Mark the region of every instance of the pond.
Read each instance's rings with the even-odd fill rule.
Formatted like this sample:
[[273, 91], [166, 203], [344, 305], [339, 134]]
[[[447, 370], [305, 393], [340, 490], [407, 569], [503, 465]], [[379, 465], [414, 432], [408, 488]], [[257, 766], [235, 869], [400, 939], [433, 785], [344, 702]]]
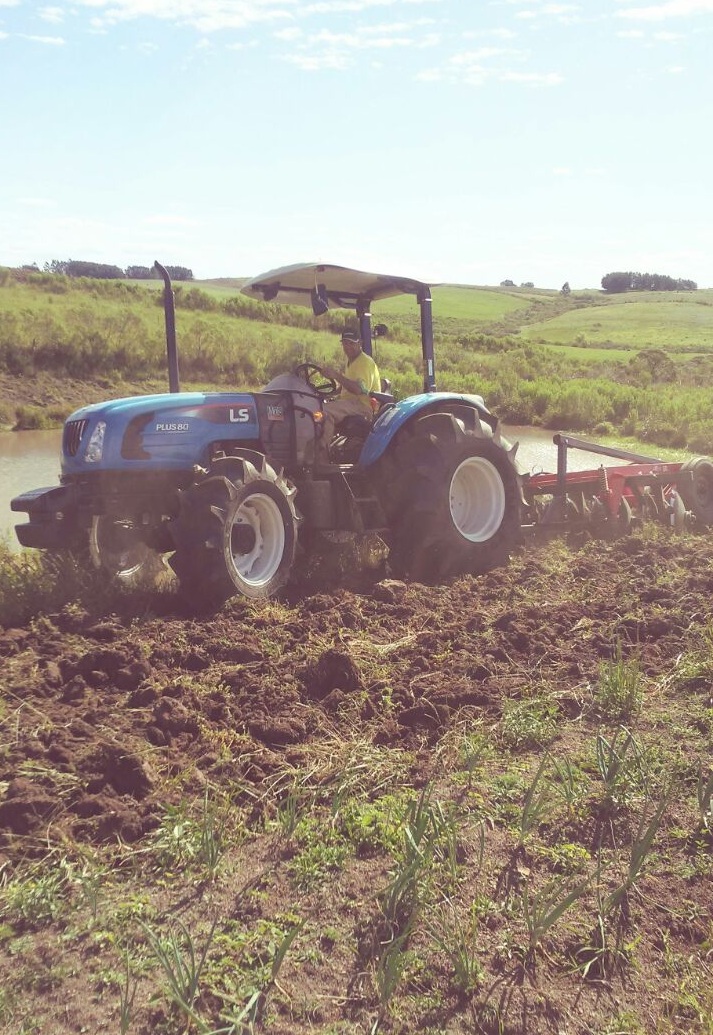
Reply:
[[[11, 549], [19, 549], [14, 530], [15, 523], [25, 523], [25, 515], [11, 513], [10, 502], [13, 497], [31, 489], [59, 484], [60, 450], [62, 433], [60, 429], [49, 431], [0, 432], [0, 535], [8, 539]], [[556, 471], [557, 461], [557, 448], [552, 442], [554, 432], [530, 427], [504, 427], [503, 431], [507, 438], [520, 443], [517, 455], [522, 468], [527, 472]], [[614, 459], [572, 450], [568, 456], [568, 469], [581, 470], [619, 462]]]

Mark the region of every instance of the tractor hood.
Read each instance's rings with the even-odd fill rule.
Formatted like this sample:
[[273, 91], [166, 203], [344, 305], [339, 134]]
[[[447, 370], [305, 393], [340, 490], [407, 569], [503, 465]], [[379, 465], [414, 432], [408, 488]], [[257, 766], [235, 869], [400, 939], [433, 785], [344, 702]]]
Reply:
[[260, 434], [255, 396], [248, 393], [204, 393], [194, 392], [132, 397], [85, 406], [73, 413], [65, 423], [62, 447], [62, 469], [64, 474], [88, 473], [92, 470], [154, 468], [188, 469], [205, 458], [210, 444], [225, 438], [257, 439]]

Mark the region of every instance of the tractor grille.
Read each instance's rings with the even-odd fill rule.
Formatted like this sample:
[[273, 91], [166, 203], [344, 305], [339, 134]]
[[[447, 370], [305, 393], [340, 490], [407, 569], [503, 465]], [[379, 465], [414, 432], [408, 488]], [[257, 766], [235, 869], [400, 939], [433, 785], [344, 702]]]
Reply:
[[88, 419], [82, 419], [73, 421], [66, 422], [64, 427], [62, 447], [64, 455], [71, 456], [75, 456], [78, 452], [81, 440], [88, 423]]

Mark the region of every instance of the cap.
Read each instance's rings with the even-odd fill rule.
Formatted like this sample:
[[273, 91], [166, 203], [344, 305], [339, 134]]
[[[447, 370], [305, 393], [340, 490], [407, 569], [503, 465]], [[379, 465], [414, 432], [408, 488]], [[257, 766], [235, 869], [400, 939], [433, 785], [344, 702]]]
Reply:
[[361, 343], [360, 335], [356, 332], [350, 331], [343, 331], [341, 335], [341, 341], [348, 341], [356, 343]]

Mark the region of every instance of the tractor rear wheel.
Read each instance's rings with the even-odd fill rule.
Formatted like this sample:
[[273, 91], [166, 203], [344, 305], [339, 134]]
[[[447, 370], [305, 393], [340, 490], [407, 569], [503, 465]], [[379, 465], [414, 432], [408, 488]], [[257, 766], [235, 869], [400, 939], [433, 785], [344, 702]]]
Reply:
[[520, 535], [520, 487], [511, 452], [505, 446], [497, 433], [476, 417], [468, 422], [451, 413], [438, 413], [419, 419], [413, 436], [400, 444], [395, 453], [395, 468], [401, 472], [386, 492], [386, 510], [391, 512], [392, 544], [388, 562], [394, 574], [429, 583], [460, 573], [481, 573], [506, 562]]
[[288, 580], [295, 557], [298, 519], [294, 504], [295, 489], [258, 454], [251, 454], [251, 459], [230, 457], [216, 461], [205, 479], [183, 494], [181, 512], [172, 531], [177, 548], [169, 562], [179, 580], [182, 590], [208, 604], [219, 604], [237, 593], [253, 599], [273, 596]]

